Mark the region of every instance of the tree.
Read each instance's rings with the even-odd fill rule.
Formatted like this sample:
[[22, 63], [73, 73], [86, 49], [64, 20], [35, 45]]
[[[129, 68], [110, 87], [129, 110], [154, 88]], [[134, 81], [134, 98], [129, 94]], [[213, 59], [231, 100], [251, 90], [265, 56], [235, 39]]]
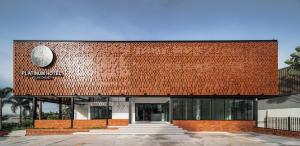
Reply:
[[1, 89], [0, 92], [0, 130], [2, 130], [2, 109], [4, 105], [2, 101], [3, 99], [8, 97], [12, 91], [12, 88], [8, 87]]
[[290, 55], [292, 57], [284, 62], [290, 66], [290, 67], [288, 71], [288, 74], [293, 75], [300, 75], [300, 46], [298, 46], [295, 48], [296, 52], [295, 52]]
[[11, 104], [11, 109], [13, 113], [16, 113], [17, 109], [19, 109], [19, 122], [21, 125], [22, 121], [22, 116], [26, 117], [26, 112], [31, 111], [31, 107], [30, 104], [32, 101], [33, 100], [21, 97], [17, 97], [13, 96], [14, 97], [11, 97], [5, 102]]

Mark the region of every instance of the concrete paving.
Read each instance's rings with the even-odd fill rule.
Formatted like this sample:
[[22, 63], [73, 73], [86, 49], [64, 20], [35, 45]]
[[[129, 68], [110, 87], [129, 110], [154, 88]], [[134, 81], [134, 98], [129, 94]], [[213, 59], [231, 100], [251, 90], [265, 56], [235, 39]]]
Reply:
[[268, 135], [259, 134], [253, 133], [238, 133], [216, 132], [203, 132], [199, 133], [190, 133], [182, 135], [66, 135], [36, 136], [19, 136], [19, 135], [4, 137], [0, 137], [0, 145], [3, 146], [69, 146], [300, 146], [300, 139], [291, 138]]

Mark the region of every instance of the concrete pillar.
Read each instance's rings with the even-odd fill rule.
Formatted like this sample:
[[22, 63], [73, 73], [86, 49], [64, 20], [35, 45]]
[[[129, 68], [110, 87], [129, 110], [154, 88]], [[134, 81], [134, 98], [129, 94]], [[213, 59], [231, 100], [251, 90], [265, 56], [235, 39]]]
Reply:
[[106, 125], [108, 125], [109, 113], [109, 97], [107, 97], [107, 102], [106, 107], [107, 105], [106, 112]]
[[170, 97], [169, 106], [169, 119], [170, 123], [173, 123], [173, 104], [172, 97]]
[[256, 97], [254, 100], [254, 104], [253, 113], [254, 111], [253, 116], [254, 116], [253, 119], [254, 119], [256, 123], [256, 127], [258, 127], [258, 100]]
[[59, 119], [62, 120], [62, 100], [63, 99], [59, 98]]
[[71, 112], [70, 116], [71, 122], [71, 128], [73, 128], [74, 112], [74, 98], [76, 97], [71, 97], [71, 103], [70, 101], [71, 105]]
[[131, 111], [132, 101], [130, 97], [128, 101], [129, 103], [129, 124], [133, 123], [132, 122], [132, 109]]
[[42, 120], [42, 107], [43, 105], [41, 100], [39, 100], [39, 120]]
[[36, 97], [32, 97], [32, 123], [34, 128], [36, 117], [36, 108], [37, 102]]

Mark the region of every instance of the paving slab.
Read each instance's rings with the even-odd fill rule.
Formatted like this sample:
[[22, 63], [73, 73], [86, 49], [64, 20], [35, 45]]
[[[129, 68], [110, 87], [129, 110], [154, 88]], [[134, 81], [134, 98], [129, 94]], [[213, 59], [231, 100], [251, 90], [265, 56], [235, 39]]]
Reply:
[[198, 132], [196, 133], [191, 133], [180, 135], [117, 135], [60, 135], [38, 136], [16, 136], [0, 137], [0, 145], [3, 146], [69, 146], [300, 146], [300, 139], [268, 135], [253, 133], [239, 133], [217, 132]]

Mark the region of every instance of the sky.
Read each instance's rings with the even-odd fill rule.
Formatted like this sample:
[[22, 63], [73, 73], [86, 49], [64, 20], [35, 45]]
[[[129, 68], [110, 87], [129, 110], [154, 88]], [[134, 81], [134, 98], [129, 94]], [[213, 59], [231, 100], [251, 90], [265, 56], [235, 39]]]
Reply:
[[296, 46], [300, 46], [300, 0], [205, 0], [112, 0], [0, 0], [0, 87], [12, 86], [12, 48], [13, 40], [246, 40], [277, 39], [279, 44], [278, 68], [285, 67], [284, 61], [288, 59]]

